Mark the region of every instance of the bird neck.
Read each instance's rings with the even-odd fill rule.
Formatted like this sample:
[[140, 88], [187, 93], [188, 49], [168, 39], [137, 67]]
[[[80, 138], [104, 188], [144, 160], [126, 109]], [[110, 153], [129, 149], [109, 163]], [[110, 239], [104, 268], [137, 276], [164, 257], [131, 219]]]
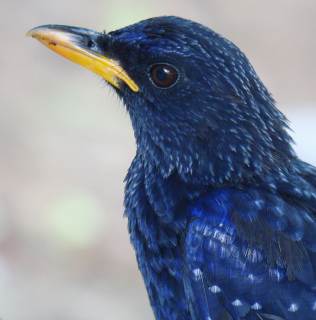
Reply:
[[[218, 125], [205, 125], [210, 121], [202, 120], [197, 124], [193, 124], [188, 121], [177, 121], [168, 114], [162, 112], [158, 113], [154, 106], [140, 104], [131, 106], [126, 103], [131, 119], [137, 146], [137, 152], [148, 171], [155, 171], [165, 179], [176, 174], [184, 184], [197, 185], [212, 187], [223, 187], [245, 184], [254, 185], [258, 184], [268, 176], [272, 176], [276, 179], [282, 180], [282, 176], [286, 175], [292, 164], [292, 160], [298, 158], [291, 146], [292, 140], [287, 131], [287, 123], [283, 114], [276, 109], [272, 100], [262, 102], [258, 99], [249, 102], [254, 114], [248, 111], [247, 116], [241, 117], [231, 115], [223, 120], [218, 119]], [[239, 111], [246, 106], [236, 106]]]
[[[187, 185], [215, 187], [223, 187], [250, 184], [248, 185], [257, 185], [264, 181], [267, 176], [272, 176], [276, 179], [281, 178], [291, 167], [295, 155], [291, 153], [291, 148], [289, 143], [285, 140], [283, 147], [279, 138], [275, 138], [275, 145], [272, 141], [270, 146], [265, 148], [263, 144], [259, 140], [258, 144], [240, 139], [240, 143], [229, 145], [222, 141], [209, 139], [208, 141], [201, 142], [189, 137], [183, 140], [180, 145], [172, 149], [166, 147], [160, 143], [156, 143], [149, 134], [143, 133], [140, 137], [137, 137], [137, 151], [144, 165], [146, 171], [151, 172], [155, 172], [164, 179], [174, 176], [177, 176], [180, 182]], [[286, 148], [286, 152], [281, 151]]]

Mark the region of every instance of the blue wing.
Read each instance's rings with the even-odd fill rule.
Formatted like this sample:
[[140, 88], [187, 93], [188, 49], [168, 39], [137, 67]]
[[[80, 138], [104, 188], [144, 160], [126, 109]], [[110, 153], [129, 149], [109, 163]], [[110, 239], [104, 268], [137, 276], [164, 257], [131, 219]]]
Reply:
[[255, 189], [241, 191], [229, 188], [211, 192], [193, 203], [188, 210], [192, 218], [184, 240], [185, 270], [184, 283], [185, 291], [190, 307], [190, 312], [193, 320], [236, 320], [240, 319], [309, 320], [316, 319], [316, 284], [315, 280], [316, 266], [316, 220], [313, 214], [302, 207], [283, 199], [279, 196]]

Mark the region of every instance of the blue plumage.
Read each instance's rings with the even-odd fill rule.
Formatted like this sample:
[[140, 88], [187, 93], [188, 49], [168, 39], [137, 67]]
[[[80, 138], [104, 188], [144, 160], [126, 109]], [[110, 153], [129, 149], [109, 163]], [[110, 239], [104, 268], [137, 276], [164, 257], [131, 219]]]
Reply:
[[[120, 58], [124, 66], [142, 87], [140, 95], [131, 94], [127, 88], [119, 93], [130, 112], [137, 143], [137, 154], [127, 176], [125, 204], [131, 238], [154, 312], [157, 320], [188, 319], [192, 320], [283, 319], [316, 319], [316, 285], [315, 281], [316, 263], [316, 169], [299, 160], [292, 149], [286, 119], [275, 107], [275, 103], [246, 58], [233, 44], [201, 25], [174, 17], [163, 17], [145, 21], [110, 34], [119, 46], [128, 46], [132, 56]], [[143, 78], [148, 76], [139, 70], [155, 62], [167, 62], [181, 69], [179, 82], [169, 90], [156, 89]]]
[[[315, 280], [314, 267], [315, 255], [313, 251], [309, 250], [303, 235], [311, 231], [315, 234], [314, 226], [309, 225], [309, 218], [304, 210], [286, 203], [279, 198], [273, 197], [261, 190], [237, 191], [233, 189], [224, 189], [219, 192], [212, 192], [200, 200], [197, 208], [195, 203], [193, 210], [193, 217], [198, 212], [199, 219], [191, 223], [186, 239], [187, 257], [190, 272], [187, 274], [193, 287], [200, 281], [196, 295], [200, 297], [206, 289], [214, 294], [221, 293], [223, 303], [232, 316], [238, 319], [258, 314], [258, 319], [265, 314], [272, 314], [289, 319], [315, 319], [316, 315], [315, 292]], [[275, 213], [288, 221], [288, 225], [280, 223], [281, 229], [276, 222], [276, 217], [272, 224], [267, 211]], [[211, 319], [216, 317], [213, 313], [212, 305], [206, 311]], [[199, 314], [200, 308], [196, 311], [198, 319], [208, 319]], [[223, 216], [223, 206], [226, 212]], [[214, 286], [219, 289], [214, 292]], [[209, 217], [210, 212], [214, 213]]]
[[156, 320], [316, 320], [316, 168], [300, 160], [293, 150], [286, 119], [276, 107], [273, 99], [244, 54], [232, 43], [211, 30], [197, 23], [175, 17], [158, 17], [106, 34], [73, 27], [51, 25], [33, 29], [31, 34], [54, 50], [104, 76], [112, 85], [128, 110], [134, 131], [137, 151], [126, 178], [125, 205], [130, 235]]

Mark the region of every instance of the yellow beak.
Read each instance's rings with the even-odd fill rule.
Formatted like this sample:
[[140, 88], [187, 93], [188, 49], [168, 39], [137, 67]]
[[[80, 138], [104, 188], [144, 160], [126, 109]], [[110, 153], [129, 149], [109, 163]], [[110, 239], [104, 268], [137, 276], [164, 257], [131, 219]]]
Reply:
[[101, 53], [96, 42], [97, 38], [103, 35], [96, 32], [86, 29], [74, 27], [49, 25], [34, 28], [26, 34], [38, 40], [53, 51], [66, 58], [99, 75], [116, 88], [120, 89], [120, 82], [124, 82], [133, 92], [138, 92], [140, 87], [132, 80], [124, 69], [120, 66], [119, 62], [103, 55]]

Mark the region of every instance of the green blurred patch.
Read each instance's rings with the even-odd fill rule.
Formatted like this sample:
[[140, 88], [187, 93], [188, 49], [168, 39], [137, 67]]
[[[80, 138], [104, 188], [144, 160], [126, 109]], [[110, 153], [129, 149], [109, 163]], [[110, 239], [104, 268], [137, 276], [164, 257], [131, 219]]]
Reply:
[[98, 239], [104, 231], [105, 221], [105, 216], [101, 209], [101, 208], [96, 199], [87, 194], [77, 193], [79, 194], [72, 194], [66, 195], [56, 201], [49, 210], [49, 224], [50, 236], [60, 244], [68, 248], [69, 246], [80, 249], [89, 247], [96, 243]]
[[104, 11], [106, 15], [105, 20], [106, 26], [109, 31], [117, 29], [150, 17], [154, 15], [154, 9], [152, 4], [148, 1], [132, 1], [123, 0], [119, 1], [109, 1], [106, 3], [106, 7]]

